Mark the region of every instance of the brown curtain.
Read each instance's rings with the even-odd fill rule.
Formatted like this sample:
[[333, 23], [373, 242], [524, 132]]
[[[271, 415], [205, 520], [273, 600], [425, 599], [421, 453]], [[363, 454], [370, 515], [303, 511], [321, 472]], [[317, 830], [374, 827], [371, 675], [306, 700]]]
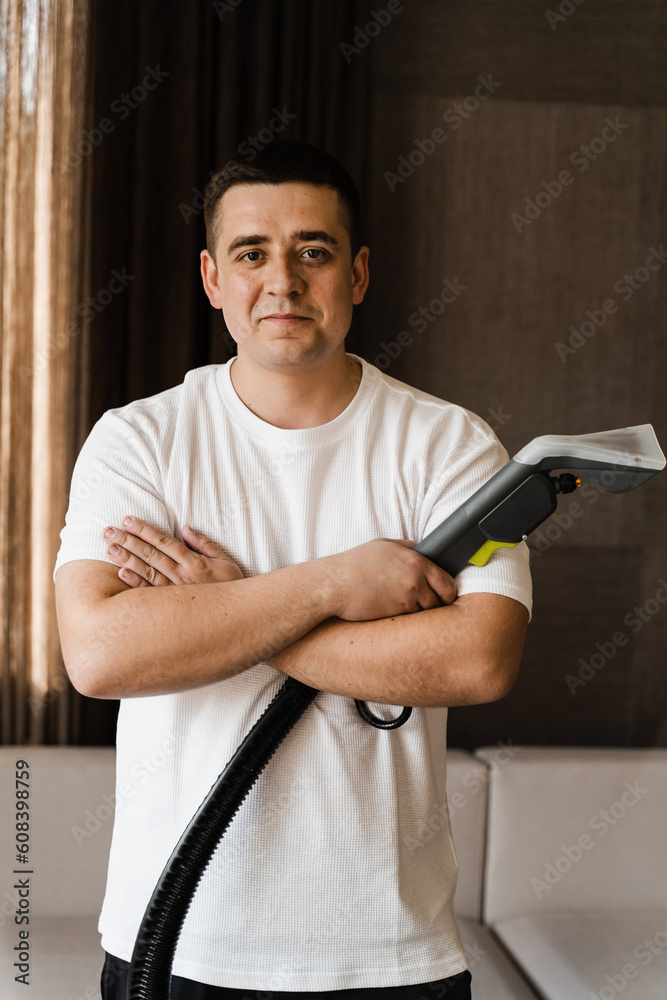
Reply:
[[[242, 3], [171, 5], [170, 18], [163, 17], [164, 3], [152, 0], [111, 5], [95, 0], [94, 122], [109, 118], [114, 128], [95, 151], [92, 211], [93, 252], [91, 261], [93, 290], [106, 288], [114, 268], [133, 275], [124, 291], [94, 319], [91, 339], [89, 425], [105, 410], [178, 384], [190, 368], [228, 360], [232, 340], [225, 337], [220, 313], [211, 308], [202, 290], [198, 256], [204, 246], [203, 193], [211, 174], [232, 157], [248, 161], [247, 137], [299, 139], [322, 145], [343, 161], [363, 189], [366, 185], [368, 148], [371, 53], [346, 58], [340, 44], [352, 41], [356, 27], [369, 21], [370, 0], [246, 0]], [[151, 90], [141, 91], [147, 74], [161, 81]]]
[[48, 0], [14, 3], [0, 4], [0, 220], [2, 234], [0, 372], [0, 624], [2, 639], [0, 743], [69, 743], [78, 728], [76, 702], [62, 669], [51, 577], [65, 511], [74, 428], [77, 421], [86, 330], [77, 319], [76, 306], [80, 302], [84, 280], [82, 248], [86, 240], [82, 226], [86, 170], [63, 168], [72, 149], [82, 142], [86, 100], [88, 16], [86, 0]]
[[[303, 139], [326, 147], [346, 165], [365, 193], [372, 55], [345, 54], [340, 45], [352, 42], [357, 28], [369, 21], [371, 0], [264, 0], [170, 5], [168, 18], [162, 0], [121, 0], [118, 5], [92, 0], [90, 106], [86, 125], [93, 147], [70, 158], [70, 173], [90, 172], [88, 267], [85, 297], [89, 305], [85, 375], [72, 405], [81, 406], [84, 419], [72, 426], [72, 453], [75, 457], [92, 424], [106, 410], [179, 384], [189, 369], [229, 359], [232, 342], [202, 291], [198, 256], [205, 243], [203, 192], [211, 174], [230, 158], [243, 159], [247, 137]], [[114, 742], [117, 703], [73, 696], [82, 718], [69, 741], [96, 744]]]

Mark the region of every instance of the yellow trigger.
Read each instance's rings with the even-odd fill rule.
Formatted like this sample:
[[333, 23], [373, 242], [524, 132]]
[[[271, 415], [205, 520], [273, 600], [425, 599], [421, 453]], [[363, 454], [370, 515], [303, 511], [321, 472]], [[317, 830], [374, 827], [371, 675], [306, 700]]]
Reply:
[[515, 547], [520, 543], [510, 543], [491, 540], [487, 540], [475, 554], [470, 558], [469, 562], [473, 564], [481, 567], [485, 565], [496, 550], [502, 547]]

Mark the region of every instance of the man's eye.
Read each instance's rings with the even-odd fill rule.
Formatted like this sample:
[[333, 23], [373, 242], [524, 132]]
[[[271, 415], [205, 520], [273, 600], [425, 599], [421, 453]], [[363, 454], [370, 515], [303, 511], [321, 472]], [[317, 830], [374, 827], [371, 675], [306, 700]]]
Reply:
[[327, 252], [321, 249], [317, 248], [310, 248], [305, 251], [305, 254], [309, 255], [308, 258], [314, 260], [327, 258], [328, 254]]
[[259, 260], [261, 255], [259, 251], [249, 251], [243, 255], [241, 259], [246, 259], [252, 262]]

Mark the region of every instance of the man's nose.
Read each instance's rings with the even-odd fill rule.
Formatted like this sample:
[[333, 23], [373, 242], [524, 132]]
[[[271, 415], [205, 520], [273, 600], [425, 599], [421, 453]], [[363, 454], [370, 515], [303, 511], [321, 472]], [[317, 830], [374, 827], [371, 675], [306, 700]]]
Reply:
[[270, 294], [279, 295], [299, 294], [305, 290], [305, 282], [298, 266], [298, 262], [291, 257], [274, 257], [264, 272], [264, 290]]

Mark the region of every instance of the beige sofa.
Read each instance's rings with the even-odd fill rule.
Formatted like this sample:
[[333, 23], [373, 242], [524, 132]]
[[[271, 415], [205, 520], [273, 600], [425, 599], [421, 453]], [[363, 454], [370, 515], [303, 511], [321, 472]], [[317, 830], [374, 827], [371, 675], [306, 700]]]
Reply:
[[[25, 997], [35, 1000], [99, 1000], [99, 981], [103, 955], [97, 930], [97, 919], [103, 896], [113, 819], [115, 751], [111, 748], [0, 747], [0, 858], [3, 873], [0, 908], [0, 996], [5, 1000]], [[15, 763], [23, 759], [30, 764], [29, 797], [31, 817], [29, 864], [17, 862], [16, 815], [14, 807], [15, 775], [25, 771]], [[14, 887], [29, 878], [29, 988], [14, 979], [23, 972], [14, 968], [21, 927], [14, 922], [20, 890]]]
[[[482, 916], [534, 986], [539, 997], [558, 1000], [667, 1000], [667, 749], [524, 748], [494, 770], [489, 783], [487, 838]], [[495, 750], [486, 747], [475, 755], [489, 766]]]
[[[448, 760], [448, 794], [451, 825], [459, 861], [456, 911], [473, 978], [473, 1000], [661, 1000], [667, 999], [667, 750], [635, 750], [515, 747], [501, 743], [474, 753], [450, 750]], [[110, 748], [1, 747], [0, 752], [0, 853], [4, 874], [0, 905], [0, 995], [7, 1000], [28, 996], [43, 1000], [99, 1000], [99, 977], [103, 957], [96, 928], [102, 898], [113, 819], [114, 787], [114, 751]], [[28, 760], [31, 821], [29, 864], [18, 862], [14, 801], [16, 760]], [[27, 962], [14, 914], [26, 911], [26, 898], [30, 917]], [[425, 841], [446, 818], [439, 809], [419, 836]], [[28, 963], [30, 990], [14, 978]]]

